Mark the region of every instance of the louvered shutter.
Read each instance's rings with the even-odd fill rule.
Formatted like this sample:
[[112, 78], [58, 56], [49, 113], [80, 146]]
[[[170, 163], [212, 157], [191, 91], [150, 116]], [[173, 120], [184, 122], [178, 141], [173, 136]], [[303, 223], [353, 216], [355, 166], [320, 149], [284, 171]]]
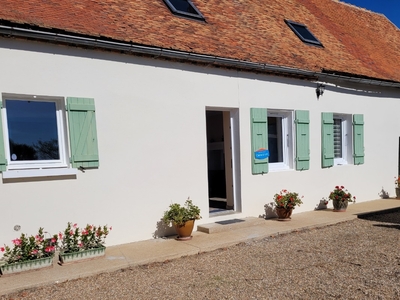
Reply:
[[70, 138], [71, 160], [72, 167], [76, 168], [80, 167], [87, 168], [99, 167], [99, 161], [97, 136], [94, 99], [88, 98], [75, 98], [69, 97], [67, 100], [67, 105], [69, 128]]
[[337, 158], [342, 158], [343, 156], [343, 145], [342, 140], [343, 142], [342, 129], [342, 120], [340, 119], [334, 119], [333, 122], [333, 128], [334, 148], [334, 157]]
[[308, 170], [310, 162], [310, 149], [309, 126], [309, 111], [297, 110], [295, 113], [296, 135], [296, 170]]
[[334, 162], [334, 148], [333, 119], [333, 113], [322, 113], [322, 167], [324, 168], [333, 166]]
[[262, 153], [265, 153], [268, 148], [268, 143], [267, 120], [267, 109], [259, 108], [251, 108], [251, 124], [252, 154], [252, 174], [261, 174], [268, 173], [268, 157], [263, 157]]
[[353, 150], [354, 164], [356, 165], [360, 164], [364, 164], [364, 155], [365, 157], [364, 150], [364, 122], [363, 115], [361, 114], [356, 114], [354, 115], [353, 116]]

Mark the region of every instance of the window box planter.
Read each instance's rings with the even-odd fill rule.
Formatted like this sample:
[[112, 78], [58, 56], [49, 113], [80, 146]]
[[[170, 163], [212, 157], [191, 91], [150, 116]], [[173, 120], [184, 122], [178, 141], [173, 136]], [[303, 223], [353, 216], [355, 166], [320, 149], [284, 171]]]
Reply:
[[61, 265], [66, 264], [83, 261], [90, 260], [96, 258], [103, 257], [105, 254], [106, 247], [101, 247], [99, 248], [95, 248], [76, 252], [66, 253], [60, 253], [59, 256], [59, 264]]
[[50, 267], [52, 267], [53, 257], [44, 257], [46, 258], [42, 258], [33, 260], [8, 264], [0, 265], [0, 270], [2, 275], [6, 275], [18, 273], [26, 271], [34, 270], [39, 269]]

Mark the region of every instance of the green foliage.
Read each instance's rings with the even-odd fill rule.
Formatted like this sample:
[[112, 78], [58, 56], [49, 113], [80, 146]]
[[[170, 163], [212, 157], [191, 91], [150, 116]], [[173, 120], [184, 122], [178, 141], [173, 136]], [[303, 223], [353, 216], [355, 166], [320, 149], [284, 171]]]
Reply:
[[80, 229], [75, 222], [75, 224], [68, 222], [67, 226], [63, 233], [59, 232], [59, 237], [61, 241], [60, 250], [63, 253], [68, 253], [97, 248], [104, 247], [106, 237], [112, 229], [112, 227], [108, 228], [108, 225], [101, 226], [97, 226], [87, 224], [84, 228]]
[[55, 251], [58, 238], [57, 239], [57, 234], [47, 239], [45, 238], [43, 228], [39, 228], [37, 235], [33, 236], [29, 236], [23, 233], [22, 233], [20, 237], [12, 241], [14, 247], [10, 247], [4, 244], [4, 247], [0, 247], [0, 251], [3, 252], [3, 260], [8, 264], [38, 259], [48, 257], [54, 256]]
[[284, 189], [279, 192], [279, 193], [274, 195], [274, 199], [275, 205], [278, 208], [283, 208], [288, 209], [292, 208], [293, 209], [303, 203], [301, 199], [303, 196], [300, 198], [297, 192], [289, 192], [288, 190]]
[[192, 200], [187, 199], [189, 200], [186, 200], [184, 206], [182, 206], [178, 203], [174, 203], [169, 206], [169, 210], [165, 211], [164, 214], [163, 218], [163, 222], [168, 225], [172, 222], [179, 226], [183, 226], [187, 221], [192, 220], [198, 220], [201, 218], [200, 214], [200, 210], [197, 206], [192, 203]]
[[354, 196], [352, 197], [351, 193], [343, 186], [335, 186], [335, 189], [330, 193], [329, 198], [331, 200], [335, 200], [352, 202], [354, 201], [355, 203], [356, 197]]

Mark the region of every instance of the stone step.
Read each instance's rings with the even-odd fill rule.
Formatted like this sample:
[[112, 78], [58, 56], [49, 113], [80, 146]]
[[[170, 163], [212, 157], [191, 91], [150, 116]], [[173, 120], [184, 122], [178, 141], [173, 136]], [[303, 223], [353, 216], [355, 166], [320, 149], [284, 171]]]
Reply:
[[259, 225], [261, 224], [265, 224], [265, 219], [261, 218], [253, 217], [248, 217], [246, 218], [242, 218], [240, 219], [236, 218], [228, 220], [205, 224], [199, 225], [197, 227], [197, 231], [198, 231], [210, 234], [213, 233], [228, 231], [240, 228], [242, 228]]

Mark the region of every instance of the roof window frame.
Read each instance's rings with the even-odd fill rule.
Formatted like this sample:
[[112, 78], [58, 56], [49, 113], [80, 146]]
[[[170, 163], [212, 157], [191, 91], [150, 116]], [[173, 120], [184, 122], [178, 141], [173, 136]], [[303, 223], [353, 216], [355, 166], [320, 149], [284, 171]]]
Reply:
[[[285, 19], [285, 22], [294, 33], [298, 36], [300, 40], [307, 44], [317, 46], [324, 47], [322, 43], [316, 37], [307, 27], [306, 25], [300, 23]], [[306, 38], [297, 30], [295, 26], [299, 26], [304, 28], [315, 40]]]
[[202, 14], [197, 8], [191, 0], [181, 0], [187, 2], [196, 13], [196, 14], [191, 13], [189, 12], [183, 11], [176, 9], [176, 8], [171, 1], [172, 0], [163, 0], [165, 4], [166, 4], [173, 14], [185, 17], [202, 21], [205, 21], [205, 17]]

